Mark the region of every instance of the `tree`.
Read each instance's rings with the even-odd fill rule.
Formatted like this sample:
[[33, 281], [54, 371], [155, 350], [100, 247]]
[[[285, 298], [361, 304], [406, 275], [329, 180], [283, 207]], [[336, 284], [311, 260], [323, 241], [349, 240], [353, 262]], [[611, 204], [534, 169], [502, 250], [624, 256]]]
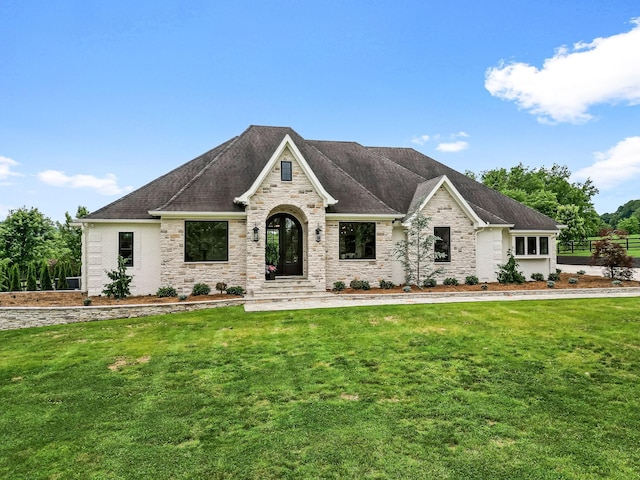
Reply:
[[601, 220], [593, 206], [592, 197], [598, 193], [597, 189], [589, 178], [583, 183], [570, 182], [571, 173], [566, 166], [562, 166], [555, 164], [550, 168], [535, 168], [531, 169], [520, 164], [508, 170], [501, 168], [481, 172], [480, 178], [482, 183], [508, 196], [557, 220], [559, 206], [573, 205], [577, 207], [577, 216], [583, 220], [583, 225], [587, 235], [593, 234], [598, 230]]
[[626, 203], [622, 205], [613, 213], [606, 213], [601, 216], [601, 219], [611, 228], [615, 228], [621, 220], [634, 216], [638, 217], [640, 220], [640, 198], [635, 200], [631, 200]]
[[53, 290], [53, 285], [50, 273], [50, 270], [48, 262], [44, 261], [42, 263], [40, 280], [41, 286], [41, 290], [46, 291]]
[[587, 233], [584, 224], [584, 218], [580, 216], [579, 206], [573, 205], [559, 205], [557, 208], [556, 219], [561, 224], [566, 225], [566, 228], [562, 229], [558, 237], [559, 242], [564, 243], [569, 243], [570, 241], [586, 239]]
[[438, 237], [432, 234], [428, 228], [430, 219], [426, 217], [421, 213], [417, 213], [413, 218], [407, 231], [407, 238], [397, 243], [394, 250], [394, 255], [402, 264], [405, 271], [405, 283], [408, 285], [415, 285], [421, 288], [425, 281], [442, 272], [442, 268], [434, 269], [432, 265], [435, 259], [441, 258], [445, 255], [439, 252], [435, 252], [434, 245]]
[[67, 267], [66, 262], [60, 261], [56, 265], [55, 269], [56, 275], [55, 274], [56, 279], [56, 290], [65, 290], [69, 289], [67, 278]]
[[629, 280], [633, 277], [633, 258], [627, 255], [626, 249], [616, 240], [624, 240], [627, 236], [622, 232], [611, 229], [606, 229], [600, 232], [601, 239], [593, 243], [594, 248], [591, 259], [591, 265], [599, 265], [603, 266], [605, 276], [612, 279]]
[[117, 260], [118, 266], [118, 270], [105, 271], [107, 275], [112, 282], [104, 285], [105, 288], [102, 293], [109, 297], [113, 297], [117, 299], [125, 298], [130, 295], [130, 285], [134, 276], [128, 275], [127, 276], [125, 260], [122, 256], [118, 256]]
[[625, 231], [629, 234], [636, 234], [640, 233], [640, 220], [635, 216], [631, 216], [626, 218], [619, 221], [617, 225], [617, 230], [621, 231]]
[[9, 291], [15, 292], [18, 291], [22, 291], [21, 282], [21, 276], [20, 267], [16, 262], [11, 268], [10, 272], [9, 285]]
[[[70, 268], [68, 272], [70, 276], [79, 276], [80, 274], [82, 255], [82, 228], [73, 225], [73, 219], [68, 212], [65, 212], [65, 220], [64, 224], [57, 223], [59, 237], [55, 259], [67, 262]], [[75, 218], [81, 218], [89, 214], [88, 208], [82, 206], [78, 206]]]
[[9, 258], [12, 264], [18, 264], [24, 271], [30, 262], [48, 257], [52, 250], [52, 244], [55, 234], [54, 223], [35, 208], [28, 209], [24, 207], [16, 210], [11, 210], [0, 228], [0, 257]]
[[38, 290], [37, 283], [36, 267], [34, 262], [30, 262], [27, 268], [26, 285], [26, 291], [34, 291]]
[[0, 292], [5, 292], [9, 291], [10, 281], [10, 259], [0, 259]]

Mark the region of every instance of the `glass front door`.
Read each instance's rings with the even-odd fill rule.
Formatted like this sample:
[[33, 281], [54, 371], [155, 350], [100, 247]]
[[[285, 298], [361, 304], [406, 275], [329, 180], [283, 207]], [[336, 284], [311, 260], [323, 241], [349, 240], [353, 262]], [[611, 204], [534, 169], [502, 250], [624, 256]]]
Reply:
[[273, 216], [268, 219], [266, 233], [267, 231], [265, 259], [267, 265], [274, 265], [276, 268], [276, 276], [302, 275], [303, 271], [302, 230], [300, 223], [292, 215], [281, 213]]

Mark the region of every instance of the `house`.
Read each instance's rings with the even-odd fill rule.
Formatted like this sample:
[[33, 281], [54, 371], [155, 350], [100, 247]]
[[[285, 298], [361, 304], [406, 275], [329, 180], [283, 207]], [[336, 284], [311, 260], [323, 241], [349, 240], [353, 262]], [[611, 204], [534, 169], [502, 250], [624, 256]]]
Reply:
[[[326, 292], [336, 281], [367, 280], [375, 286], [380, 278], [402, 284], [405, 276], [401, 265], [392, 253], [397, 242], [404, 239], [412, 216], [419, 211], [429, 218], [433, 233], [440, 238], [436, 247], [445, 256], [437, 261], [443, 272], [439, 279], [454, 277], [462, 281], [471, 274], [483, 281], [495, 281], [497, 265], [505, 263], [511, 250], [527, 278], [536, 271], [546, 276], [556, 268], [555, 242], [559, 229], [557, 222], [410, 148], [366, 147], [354, 142], [306, 140], [289, 127], [250, 126], [246, 131], [144, 186], [81, 219], [83, 231], [83, 286], [89, 295], [99, 295], [108, 281], [105, 271], [116, 269], [118, 255], [126, 259], [129, 273], [133, 275], [132, 294], [154, 294], [160, 286], [173, 286], [179, 292], [189, 293], [195, 283], [239, 285], [255, 296], [294, 280], [311, 292]], [[275, 265], [276, 282], [265, 280], [265, 264]]]

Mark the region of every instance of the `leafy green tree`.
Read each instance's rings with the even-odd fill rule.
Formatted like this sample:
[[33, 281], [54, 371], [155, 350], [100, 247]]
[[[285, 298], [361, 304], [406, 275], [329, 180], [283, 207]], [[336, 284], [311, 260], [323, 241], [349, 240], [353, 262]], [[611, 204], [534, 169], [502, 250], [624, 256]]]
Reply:
[[573, 240], [581, 240], [586, 238], [587, 234], [584, 222], [584, 218], [580, 216], [580, 211], [578, 206], [574, 205], [558, 205], [555, 217], [558, 222], [566, 226], [566, 228], [562, 229], [557, 239], [562, 243], [567, 243]]
[[[63, 224], [57, 223], [58, 236], [56, 246], [55, 258], [61, 261], [65, 261], [69, 267], [69, 276], [80, 276], [82, 253], [82, 228], [73, 225], [74, 218], [67, 212], [65, 212], [65, 221]], [[75, 218], [81, 218], [89, 214], [87, 208], [83, 206], [78, 206]]]
[[105, 289], [101, 292], [108, 297], [113, 297], [117, 299], [123, 299], [130, 295], [130, 287], [133, 277], [132, 275], [127, 275], [126, 270], [126, 261], [122, 256], [118, 256], [117, 262], [118, 264], [118, 270], [106, 271], [107, 275], [112, 282], [104, 285]]
[[617, 226], [617, 230], [621, 230], [625, 231], [629, 234], [636, 234], [640, 233], [640, 220], [635, 216], [633, 215], [623, 219], [618, 222]]
[[640, 198], [635, 200], [631, 200], [626, 203], [622, 205], [613, 213], [606, 213], [601, 216], [601, 219], [611, 228], [615, 228], [621, 220], [634, 216], [640, 219]]
[[44, 261], [42, 262], [40, 280], [41, 286], [41, 290], [46, 291], [53, 290], [53, 285], [51, 277], [50, 270], [48, 262]]
[[550, 168], [541, 167], [531, 169], [520, 164], [510, 169], [500, 168], [481, 172], [480, 179], [482, 183], [508, 196], [557, 220], [559, 206], [573, 205], [577, 207], [577, 216], [583, 220], [583, 225], [587, 235], [594, 234], [599, 228], [601, 221], [593, 206], [592, 198], [599, 192], [589, 178], [583, 183], [569, 181], [571, 173], [566, 166], [562, 166], [555, 164]]
[[405, 274], [405, 283], [408, 285], [414, 285], [420, 288], [425, 281], [442, 272], [442, 268], [434, 269], [433, 266], [434, 259], [441, 258], [445, 255], [435, 251], [434, 246], [437, 237], [430, 232], [429, 225], [430, 218], [425, 217], [422, 213], [418, 213], [411, 221], [410, 226], [407, 231], [407, 238], [397, 243], [394, 250], [394, 256], [400, 261], [404, 268]]
[[35, 208], [28, 209], [24, 207], [19, 209], [10, 211], [6, 219], [2, 224], [0, 230], [0, 257], [9, 258], [12, 264], [18, 264], [24, 271], [30, 262], [49, 257], [52, 252], [53, 242], [55, 235], [55, 227], [52, 221]]

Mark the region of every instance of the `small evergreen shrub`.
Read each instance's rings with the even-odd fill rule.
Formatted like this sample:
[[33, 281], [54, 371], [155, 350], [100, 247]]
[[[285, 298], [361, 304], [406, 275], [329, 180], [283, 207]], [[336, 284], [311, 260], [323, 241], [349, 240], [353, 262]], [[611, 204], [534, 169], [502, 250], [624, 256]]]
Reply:
[[465, 284], [468, 285], [477, 285], [479, 282], [479, 280], [477, 276], [473, 275], [470, 275], [465, 278]]
[[534, 273], [531, 275], [531, 279], [535, 281], [544, 281], [545, 279], [543, 274], [541, 273]]
[[550, 273], [548, 277], [548, 280], [551, 281], [559, 281], [560, 279], [560, 275], [557, 271], [556, 273]]
[[20, 269], [18, 264], [14, 264], [11, 268], [9, 277], [9, 291], [13, 292], [22, 290], [21, 281], [21, 276]]
[[395, 287], [395, 285], [393, 282], [384, 280], [385, 279], [381, 279], [379, 282], [379, 285], [381, 289], [391, 289]]
[[346, 287], [345, 283], [342, 281], [335, 281], [333, 285], [333, 291], [339, 292], [344, 290]]
[[548, 280], [547, 283], [548, 288], [554, 288], [555, 286], [555, 282], [552, 280]]
[[503, 265], [498, 265], [499, 271], [498, 269], [497, 276], [498, 282], [502, 284], [510, 284], [514, 283], [519, 284], [524, 283], [526, 279], [520, 270], [518, 269], [519, 265], [516, 261], [511, 251], [509, 251], [508, 254], [509, 258], [507, 263]]
[[443, 285], [450, 286], [455, 286], [459, 285], [459, 283], [457, 279], [452, 277], [448, 277], [443, 280]]
[[574, 277], [570, 277], [568, 280], [568, 283], [571, 284], [577, 284], [578, 282], [578, 278]]
[[227, 284], [224, 282], [217, 282], [215, 286], [216, 290], [222, 293], [227, 290]]
[[184, 301], [189, 297], [185, 294], [180, 294], [179, 297], [178, 297], [180, 301]]
[[411, 286], [409, 285], [405, 285], [403, 288], [403, 292], [407, 293], [411, 292]]
[[38, 289], [37, 282], [36, 267], [33, 262], [29, 264], [27, 269], [26, 288], [27, 291], [37, 291]]
[[[117, 299], [125, 298], [130, 295], [130, 285], [134, 276], [126, 275], [126, 267], [124, 258], [122, 256], [118, 256], [118, 270], [106, 271], [107, 275], [112, 282], [104, 285], [105, 289], [101, 292], [108, 297], [113, 297]], [[65, 282], [66, 284], [66, 277]]]
[[370, 289], [370, 285], [368, 281], [365, 280], [361, 280], [355, 279], [350, 282], [350, 287], [355, 290], [368, 290]]
[[195, 296], [203, 295], [207, 295], [209, 294], [211, 289], [210, 288], [207, 284], [203, 283], [199, 283], [195, 284], [192, 290], [192, 295]]
[[622, 285], [622, 281], [617, 279], [612, 281], [612, 285], [617, 287]]
[[586, 271], [584, 270], [579, 270], [578, 272], [577, 270], [577, 275], [585, 275], [586, 273]]
[[41, 290], [45, 291], [49, 291], [53, 290], [53, 285], [48, 264], [45, 260], [42, 265], [41, 270], [41, 275], [40, 280]]
[[481, 290], [485, 291], [488, 290], [488, 285], [489, 284], [485, 283], [481, 286]]
[[432, 288], [436, 286], [437, 284], [437, 280], [434, 278], [426, 278], [423, 283], [423, 287], [428, 288]]
[[226, 294], [235, 295], [241, 296], [245, 293], [243, 288], [240, 286], [234, 286], [226, 288]]
[[167, 297], [175, 297], [179, 296], [175, 288], [171, 286], [167, 286], [165, 287], [160, 287], [157, 292], [156, 294], [158, 298]]
[[84, 306], [91, 306], [92, 302], [92, 299], [88, 297], [86, 298], [84, 298], [83, 303]]

